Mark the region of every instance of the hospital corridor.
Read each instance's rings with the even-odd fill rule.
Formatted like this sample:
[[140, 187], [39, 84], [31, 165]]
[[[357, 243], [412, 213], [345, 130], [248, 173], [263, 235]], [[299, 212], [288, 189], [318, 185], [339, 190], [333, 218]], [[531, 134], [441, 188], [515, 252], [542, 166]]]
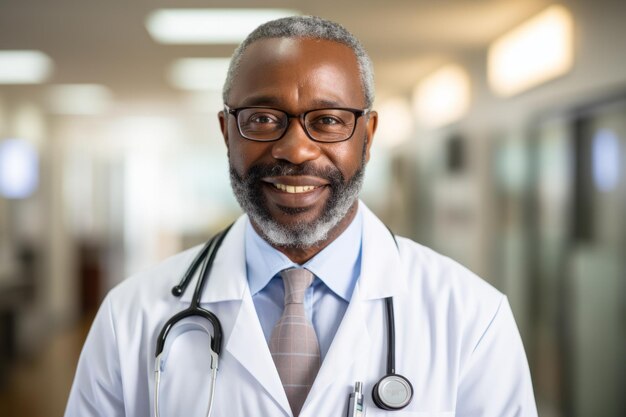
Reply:
[[[360, 40], [373, 61], [377, 126], [360, 196], [364, 204], [393, 231], [457, 261], [507, 296], [526, 353], [538, 412], [541, 417], [626, 417], [626, 66], [626, 0], [394, 0], [385, 2], [273, 0], [264, 1], [136, 0], [131, 2], [60, 0], [0, 0], [0, 417], [63, 417], [83, 344], [104, 297], [121, 282], [177, 253], [204, 243], [243, 213], [231, 189], [229, 158], [217, 114], [225, 109], [222, 92], [231, 56], [240, 42], [258, 25], [280, 17], [314, 15], [340, 23]], [[256, 141], [285, 140], [241, 130], [241, 109], [226, 110], [244, 138]], [[315, 138], [304, 113], [299, 122], [312, 142], [332, 141], [321, 133]], [[367, 118], [367, 111], [339, 109], [356, 121]], [[290, 113], [280, 110], [273, 112], [289, 122]], [[451, 410], [438, 415], [465, 417]]]

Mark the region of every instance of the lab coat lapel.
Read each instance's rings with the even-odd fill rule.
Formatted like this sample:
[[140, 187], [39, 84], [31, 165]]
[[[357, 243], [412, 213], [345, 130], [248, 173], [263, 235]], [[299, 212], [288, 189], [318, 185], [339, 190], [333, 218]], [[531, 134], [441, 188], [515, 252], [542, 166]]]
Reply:
[[[362, 203], [360, 203], [364, 218], [361, 263], [361, 275], [353, 293], [348, 307], [327, 354], [305, 404], [304, 410], [310, 402], [312, 407], [316, 407], [316, 402], [324, 401], [324, 393], [328, 385], [339, 382], [346, 385], [346, 396], [356, 380], [364, 377], [358, 372], [364, 372], [369, 362], [362, 359], [364, 355], [371, 355], [372, 337], [368, 327], [379, 321], [374, 316], [379, 310], [382, 315], [384, 310], [376, 300], [400, 294], [408, 289], [403, 273], [399, 253], [391, 234], [384, 224]], [[379, 324], [385, 323], [383, 315]]]
[[[201, 304], [208, 304], [207, 308], [227, 312], [227, 314], [218, 315], [222, 323], [224, 334], [224, 349], [228, 352], [258, 381], [260, 385], [284, 411], [286, 415], [291, 415], [289, 404], [262, 330], [249, 290], [245, 256], [245, 228], [247, 217], [242, 215], [235, 223], [225, 238], [217, 254], [207, 283], [201, 297]], [[193, 290], [186, 292], [181, 301], [190, 302]], [[239, 306], [234, 305], [229, 307], [227, 301], [239, 301]]]
[[360, 297], [358, 283], [353, 293], [352, 298], [327, 354], [312, 387], [304, 407], [306, 410], [308, 402], [317, 401], [324, 401], [324, 392], [328, 389], [328, 385], [334, 384], [338, 381], [346, 381], [346, 388], [353, 383], [354, 376], [345, 374], [351, 373], [353, 364], [369, 352], [371, 341], [365, 317], [364, 304]]
[[[245, 291], [248, 287], [245, 256], [245, 247], [244, 243], [245, 235], [245, 227], [247, 218], [244, 214], [233, 225], [223, 241], [214, 260], [212, 268], [209, 272], [209, 276], [202, 294], [201, 295], [201, 303], [215, 303], [233, 300], [242, 300]], [[193, 292], [202, 268], [198, 268], [195, 274], [192, 282], [187, 290], [181, 298], [182, 302], [187, 303], [191, 302]]]
[[390, 231], [364, 204], [360, 202], [360, 207], [363, 212], [363, 224], [361, 274], [359, 281], [362, 300], [371, 300], [400, 295], [406, 292], [408, 288], [406, 277], [401, 262], [399, 250]]
[[291, 415], [290, 406], [263, 333], [257, 315], [250, 293], [246, 291], [238, 313], [237, 318], [225, 348], [259, 383], [262, 388], [272, 397], [274, 401], [282, 407], [286, 415]]

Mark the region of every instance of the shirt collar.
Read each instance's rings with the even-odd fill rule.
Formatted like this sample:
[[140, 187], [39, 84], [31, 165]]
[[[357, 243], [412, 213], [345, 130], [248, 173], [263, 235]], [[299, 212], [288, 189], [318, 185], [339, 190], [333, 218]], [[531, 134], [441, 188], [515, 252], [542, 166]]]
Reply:
[[303, 265], [295, 264], [285, 255], [274, 248], [256, 233], [248, 219], [245, 231], [245, 247], [247, 274], [250, 290], [253, 296], [264, 288], [277, 273], [286, 268], [293, 267], [302, 267], [309, 270], [336, 294], [345, 300], [349, 301], [360, 273], [361, 261], [361, 244], [363, 223], [361, 210], [359, 206], [356, 216], [343, 233], [315, 256]]

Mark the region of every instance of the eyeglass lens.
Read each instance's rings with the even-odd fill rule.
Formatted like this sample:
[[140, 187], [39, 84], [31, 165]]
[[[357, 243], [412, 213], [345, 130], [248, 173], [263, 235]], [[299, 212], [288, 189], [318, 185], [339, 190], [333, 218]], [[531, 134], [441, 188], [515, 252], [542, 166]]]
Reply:
[[[327, 142], [332, 142], [346, 140], [351, 136], [354, 130], [356, 117], [352, 111], [337, 109], [322, 109], [307, 112], [304, 117], [304, 127], [309, 135], [315, 140]], [[258, 108], [244, 108], [239, 111], [237, 119], [240, 130], [243, 136], [250, 139], [262, 141], [276, 140], [283, 135], [289, 124], [289, 117], [286, 113], [279, 110]]]

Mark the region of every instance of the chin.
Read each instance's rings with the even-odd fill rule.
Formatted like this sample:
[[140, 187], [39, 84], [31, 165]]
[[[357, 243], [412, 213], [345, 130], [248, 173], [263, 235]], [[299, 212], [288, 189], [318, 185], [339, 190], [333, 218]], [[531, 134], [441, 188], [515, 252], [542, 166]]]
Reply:
[[268, 216], [259, 215], [259, 213], [248, 213], [249, 217], [265, 240], [274, 246], [289, 248], [296, 248], [303, 249], [318, 246], [324, 243], [333, 235], [333, 231], [349, 214], [356, 205], [356, 199], [349, 204], [345, 204], [330, 211], [322, 209], [316, 213], [313, 207], [297, 208], [298, 212], [304, 208], [305, 212], [293, 213], [294, 208], [288, 208], [288, 213], [283, 213], [279, 216], [272, 216], [268, 210]]

